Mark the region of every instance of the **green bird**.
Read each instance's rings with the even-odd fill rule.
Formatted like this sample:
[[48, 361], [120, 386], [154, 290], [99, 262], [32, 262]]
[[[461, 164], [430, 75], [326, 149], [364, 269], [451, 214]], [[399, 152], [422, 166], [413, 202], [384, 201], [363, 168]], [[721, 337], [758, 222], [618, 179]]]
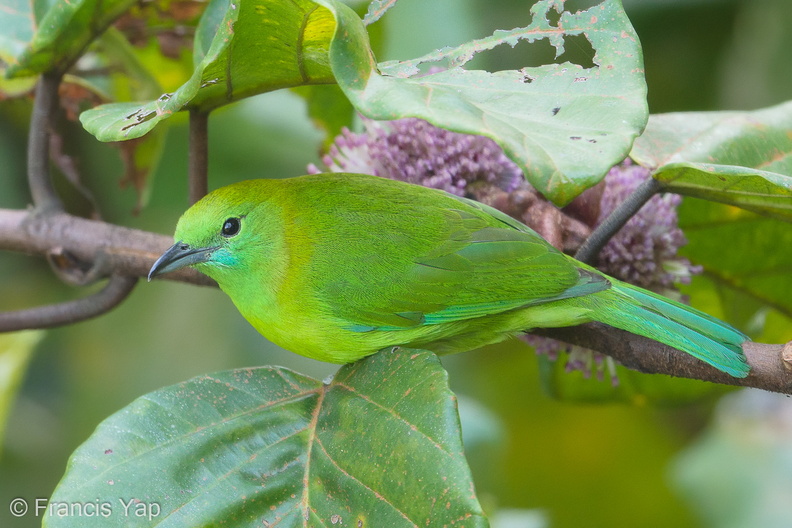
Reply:
[[561, 327], [596, 321], [659, 341], [689, 354], [735, 377], [745, 377], [750, 372], [740, 345], [748, 338], [732, 327], [695, 309], [610, 277], [558, 251], [527, 226], [486, 205], [434, 189], [368, 175], [335, 173], [276, 180], [263, 179], [239, 182], [213, 191], [186, 211], [177, 224], [174, 244], [152, 266], [148, 279], [190, 265], [214, 279], [248, 321], [268, 339], [286, 349], [324, 362], [349, 363], [393, 345], [426, 349], [442, 354], [471, 350], [534, 328]]

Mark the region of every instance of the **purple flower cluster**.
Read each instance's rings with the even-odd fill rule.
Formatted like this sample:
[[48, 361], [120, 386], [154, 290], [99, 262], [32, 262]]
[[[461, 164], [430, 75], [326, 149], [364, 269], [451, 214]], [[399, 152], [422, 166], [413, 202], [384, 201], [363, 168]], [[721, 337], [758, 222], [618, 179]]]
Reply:
[[[542, 232], [541, 225], [549, 223], [573, 231], [569, 226], [580, 226], [581, 222], [565, 215], [546, 201], [525, 182], [521, 171], [490, 138], [454, 133], [434, 126], [420, 119], [407, 118], [388, 122], [363, 121], [366, 130], [359, 135], [344, 129], [322, 161], [327, 171], [365, 173], [441, 189], [460, 196], [469, 195], [500, 208]], [[673, 284], [689, 282], [691, 275], [702, 271], [676, 253], [687, 241], [678, 226], [676, 209], [681, 199], [676, 195], [656, 195], [610, 240], [600, 253], [598, 267], [604, 272], [625, 281], [671, 296], [678, 296]], [[587, 227], [593, 228], [601, 222], [650, 175], [647, 169], [633, 164], [629, 159], [611, 169], [604, 181], [604, 189], [586, 191], [590, 195], [581, 203], [594, 203], [596, 223]], [[613, 385], [618, 383], [612, 358], [582, 348], [566, 345], [551, 339], [529, 335], [524, 337], [537, 351], [555, 359], [561, 350], [568, 352], [567, 370], [582, 370], [587, 377], [594, 371], [601, 380], [607, 370]], [[519, 197], [532, 211], [515, 211], [508, 197]], [[312, 173], [322, 172], [312, 164], [308, 169]]]
[[[610, 275], [630, 283], [665, 294], [676, 283], [689, 283], [691, 275], [701, 273], [702, 268], [691, 264], [689, 260], [678, 255], [678, 250], [688, 242], [678, 226], [677, 207], [681, 201], [681, 196], [673, 194], [653, 196], [637, 214], [632, 217], [601, 251], [598, 261], [598, 268]], [[605, 179], [605, 187], [600, 206], [599, 224], [643, 182], [650, 177], [649, 169], [633, 164], [629, 159], [611, 169]]]
[[[518, 166], [508, 158], [494, 141], [485, 137], [456, 133], [436, 127], [423, 120], [415, 118], [407, 118], [384, 123], [364, 119], [365, 133], [355, 134], [346, 129], [336, 139], [328, 154], [321, 160], [330, 172], [355, 172], [375, 175], [440, 189], [461, 196], [468, 194], [469, 188], [479, 184], [495, 186], [506, 191], [513, 191], [523, 182], [523, 175]], [[314, 166], [308, 166], [311, 173], [322, 172]]]

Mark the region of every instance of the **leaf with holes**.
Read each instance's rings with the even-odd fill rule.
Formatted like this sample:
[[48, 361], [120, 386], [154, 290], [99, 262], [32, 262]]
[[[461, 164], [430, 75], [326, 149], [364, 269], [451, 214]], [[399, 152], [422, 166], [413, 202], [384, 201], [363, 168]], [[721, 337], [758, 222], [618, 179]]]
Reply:
[[642, 165], [656, 169], [654, 176], [672, 192], [730, 204], [792, 222], [792, 112], [792, 101], [777, 106], [750, 112], [698, 112], [661, 114], [651, 116], [645, 132], [635, 143], [630, 156]]
[[[81, 116], [86, 128], [103, 141], [137, 138], [177, 111], [187, 108], [210, 109], [248, 95], [282, 87], [336, 81], [358, 111], [374, 119], [420, 117], [446, 129], [492, 137], [519, 164], [533, 185], [561, 205], [598, 181], [627, 154], [634, 138], [642, 130], [648, 114], [640, 44], [618, 0], [609, 0], [581, 13], [561, 13], [556, 24], [548, 22], [552, 8], [560, 12], [563, 2], [543, 0], [533, 7], [534, 19], [528, 27], [498, 32], [493, 36], [407, 62], [375, 64], [366, 28], [354, 12], [336, 0], [280, 2], [273, 0], [241, 0], [227, 11], [207, 52], [207, 30], [198, 29], [196, 58], [203, 57], [192, 79], [175, 92], [145, 105], [129, 103], [100, 107]], [[594, 51], [592, 68], [568, 62], [494, 73], [464, 70], [461, 66], [476, 54], [499, 46], [548, 39], [561, 57], [564, 53], [565, 38], [582, 37]], [[420, 67], [444, 62], [449, 69], [412, 78]], [[210, 6], [206, 13], [216, 20], [219, 10]]]
[[[287, 87], [334, 82], [326, 53], [335, 28], [334, 16], [327, 9], [310, 0], [212, 0], [197, 29], [194, 55], [197, 64], [191, 78], [175, 91], [146, 103], [121, 103], [105, 105], [83, 113], [80, 118], [85, 128], [102, 141], [119, 141], [143, 136], [161, 121], [182, 110], [195, 109], [205, 112], [252, 95]], [[350, 10], [341, 4], [338, 9]]]
[[402, 349], [385, 351], [340, 369], [331, 382], [323, 383], [279, 367], [241, 369], [198, 378], [148, 394], [106, 420], [72, 456], [66, 473], [49, 504], [108, 503], [111, 515], [95, 517], [58, 516], [51, 506], [44, 521], [45, 527], [182, 526], [348, 526], [353, 527], [488, 526], [473, 491], [470, 472], [463, 453], [455, 399], [447, 385], [447, 375], [434, 354], [424, 351]]
[[[532, 7], [533, 20], [527, 27], [495, 32], [492, 36], [451, 48], [442, 49], [415, 60], [383, 63], [377, 68], [366, 63], [353, 35], [337, 35], [330, 52], [337, 80], [357, 109], [370, 118], [384, 120], [418, 116], [442, 128], [491, 137], [520, 165], [531, 184], [558, 204], [566, 204], [581, 192], [600, 181], [611, 167], [627, 156], [634, 139], [643, 129], [648, 115], [641, 49], [638, 39], [619, 1], [608, 0], [585, 11], [561, 13], [556, 24], [551, 24], [552, 10], [562, 12], [563, 1], [542, 0]], [[557, 58], [564, 55], [568, 38], [585, 38], [593, 50], [593, 66], [589, 67], [569, 62], [492, 73], [478, 70], [466, 70], [461, 67], [478, 53], [502, 46], [547, 39], [555, 49]], [[421, 74], [420, 67], [443, 66], [443, 71]]]

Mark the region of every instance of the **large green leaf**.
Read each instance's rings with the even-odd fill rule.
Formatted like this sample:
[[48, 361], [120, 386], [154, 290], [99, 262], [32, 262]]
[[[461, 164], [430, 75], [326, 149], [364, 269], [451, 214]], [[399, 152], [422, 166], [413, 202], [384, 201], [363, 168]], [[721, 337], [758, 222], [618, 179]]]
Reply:
[[[548, 21], [551, 10], [562, 11], [563, 1], [542, 0], [532, 7], [533, 21], [526, 27], [496, 32], [491, 36], [453, 48], [446, 48], [414, 60], [379, 64], [378, 68], [366, 60], [366, 53], [361, 47], [362, 36], [352, 31], [344, 13], [337, 12], [339, 22], [331, 50], [332, 65], [337, 80], [357, 109], [370, 118], [385, 120], [407, 117], [423, 118], [438, 126], [456, 131], [492, 137], [520, 165], [529, 181], [544, 194], [559, 204], [565, 204], [585, 189], [599, 182], [611, 167], [626, 156], [635, 137], [642, 131], [648, 115], [641, 47], [619, 1], [611, 0], [577, 13], [563, 12], [555, 25]], [[515, 46], [521, 41], [532, 42], [547, 39], [556, 50], [557, 57], [564, 53], [565, 37], [585, 36], [594, 51], [592, 68], [566, 62], [492, 73], [478, 70], [466, 70], [461, 67], [476, 54], [503, 45]], [[443, 65], [443, 71], [419, 75], [419, 66]], [[329, 0], [316, 0], [328, 6]]]
[[36, 75], [47, 71], [58, 70], [64, 73], [82, 53], [88, 44], [99, 35], [118, 17], [134, 4], [136, 0], [57, 0], [37, 23], [37, 29], [31, 40], [11, 64], [6, 73], [8, 77], [23, 77]]
[[646, 131], [636, 142], [630, 155], [640, 164], [656, 169], [654, 177], [665, 184], [668, 190], [682, 194], [727, 203], [792, 222], [792, 105], [792, 101], [781, 105], [752, 112], [698, 112], [651, 115]]
[[792, 315], [792, 231], [788, 223], [737, 208], [708, 201], [685, 199], [679, 209], [680, 224], [689, 242], [680, 252], [696, 263], [704, 266], [706, 276], [718, 285], [745, 293], [788, 316]]
[[26, 331], [0, 335], [0, 445], [1, 447], [7, 417], [32, 354], [34, 348], [44, 334], [40, 331]]
[[[309, 0], [217, 0], [213, 0], [203, 17], [197, 31], [194, 56], [198, 62], [191, 78], [177, 90], [146, 103], [121, 103], [104, 105], [81, 114], [80, 118], [86, 129], [102, 141], [117, 141], [136, 138], [145, 134], [163, 120], [186, 108], [207, 111], [249, 96], [286, 87], [334, 82], [326, 53], [335, 28], [335, 18], [328, 10]], [[342, 5], [338, 9], [348, 10], [357, 18], [351, 10]]]
[[[332, 381], [324, 383], [278, 367], [242, 369], [201, 377], [148, 394], [106, 420], [73, 455], [65, 475], [49, 504], [73, 504], [91, 496], [111, 510], [107, 517], [61, 517], [51, 506], [43, 525], [50, 527], [127, 526], [195, 527], [200, 526], [348, 526], [352, 527], [487, 526], [474, 492], [462, 447], [455, 398], [448, 388], [447, 375], [433, 353], [400, 349], [381, 353], [341, 368]], [[144, 517], [126, 516], [121, 500], [139, 510]]]
[[664, 166], [654, 174], [654, 177], [665, 185], [666, 189], [681, 194], [730, 204], [788, 221], [792, 221], [792, 176], [740, 166], [699, 163], [672, 163]]

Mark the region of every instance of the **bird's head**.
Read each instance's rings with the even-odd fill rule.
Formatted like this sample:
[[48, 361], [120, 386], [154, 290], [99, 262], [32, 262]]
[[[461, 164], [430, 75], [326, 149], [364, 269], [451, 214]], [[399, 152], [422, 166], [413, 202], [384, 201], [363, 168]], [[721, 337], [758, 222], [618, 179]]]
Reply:
[[185, 212], [178, 222], [174, 237], [176, 242], [158, 258], [148, 274], [148, 279], [189, 266], [193, 266], [218, 281], [222, 285], [253, 265], [251, 256], [263, 254], [275, 242], [274, 238], [278, 216], [274, 214], [267, 180], [253, 180], [236, 183], [216, 190], [204, 197]]

